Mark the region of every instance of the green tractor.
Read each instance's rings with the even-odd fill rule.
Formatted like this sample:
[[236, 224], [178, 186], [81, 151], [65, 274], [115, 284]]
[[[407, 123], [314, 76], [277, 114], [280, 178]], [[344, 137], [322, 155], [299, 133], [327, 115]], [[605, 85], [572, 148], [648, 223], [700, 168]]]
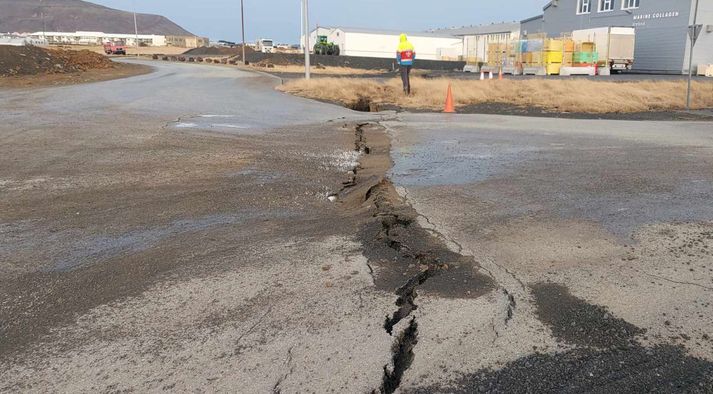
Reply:
[[327, 36], [318, 36], [318, 40], [314, 47], [314, 52], [316, 55], [320, 55], [339, 56], [340, 52], [339, 46], [332, 42], [329, 42]]

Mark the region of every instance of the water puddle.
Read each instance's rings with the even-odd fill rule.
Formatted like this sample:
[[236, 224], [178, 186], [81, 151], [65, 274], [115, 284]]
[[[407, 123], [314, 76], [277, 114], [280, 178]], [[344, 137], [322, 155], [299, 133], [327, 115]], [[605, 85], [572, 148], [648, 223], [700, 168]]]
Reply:
[[174, 126], [174, 127], [179, 128], [194, 128], [198, 127], [198, 124], [194, 123], [184, 122], [177, 122]]
[[539, 148], [520, 146], [510, 146], [494, 143], [474, 143], [470, 141], [449, 140], [428, 140], [418, 144], [399, 147], [393, 150], [394, 166], [391, 171], [391, 176], [395, 183], [404, 186], [430, 186], [467, 184], [482, 181], [527, 159], [538, 152]]
[[237, 130], [242, 130], [257, 129], [257, 126], [249, 123], [245, 123], [239, 116], [235, 115], [211, 114], [203, 114], [187, 118], [183, 118], [177, 121], [168, 124], [168, 129], [177, 129], [184, 130], [188, 129], [205, 130], [211, 130], [223, 132], [233, 133]]
[[[246, 168], [239, 171], [233, 172], [228, 174], [229, 176], [234, 177], [244, 177], [252, 179], [259, 183], [270, 183], [275, 182], [283, 178], [284, 174], [277, 172], [273, 172], [260, 170], [255, 168]], [[241, 182], [245, 182], [245, 180], [241, 178]]]

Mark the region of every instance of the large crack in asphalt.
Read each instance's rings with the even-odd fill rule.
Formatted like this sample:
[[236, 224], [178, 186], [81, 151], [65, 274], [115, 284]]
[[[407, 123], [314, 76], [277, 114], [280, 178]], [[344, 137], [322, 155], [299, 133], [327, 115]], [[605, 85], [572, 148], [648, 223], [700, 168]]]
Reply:
[[[355, 131], [355, 149], [363, 154], [360, 164], [354, 168], [340, 193], [340, 201], [370, 212], [371, 219], [365, 223], [359, 235], [376, 288], [394, 293], [396, 310], [385, 318], [383, 328], [393, 338], [390, 363], [384, 365], [381, 385], [372, 393], [392, 393], [399, 389], [403, 378], [414, 361], [419, 334], [417, 297], [422, 293], [444, 298], [476, 298], [497, 288], [503, 292], [505, 310], [502, 319], [505, 327], [513, 319], [517, 306], [516, 297], [534, 301], [537, 318], [551, 328], [554, 337], [574, 348], [561, 353], [528, 355], [511, 362], [499, 369], [485, 369], [464, 376], [451, 387], [435, 386], [419, 388], [414, 392], [541, 392], [622, 391], [713, 392], [713, 363], [687, 355], [684, 348], [669, 345], [643, 346], [635, 340], [641, 329], [611, 315], [605, 308], [590, 304], [571, 295], [564, 286], [553, 284], [526, 284], [505, 268], [486, 262], [484, 267], [471, 256], [463, 255], [463, 248], [438, 232], [428, 218], [423, 217], [432, 229], [421, 227], [418, 219], [421, 215], [401, 196], [384, 174], [391, 164], [390, 145], [379, 125], [361, 123]], [[369, 138], [383, 138], [380, 144], [370, 145]], [[496, 317], [492, 317], [496, 338], [500, 335], [495, 328]], [[374, 170], [374, 162], [380, 163], [380, 170]], [[512, 291], [502, 286], [501, 280], [508, 284]], [[448, 248], [452, 244], [456, 245], [456, 252]]]
[[[399, 195], [391, 182], [385, 177], [385, 173], [391, 165], [390, 148], [388, 137], [381, 126], [370, 123], [356, 125], [354, 147], [361, 155], [359, 164], [349, 172], [349, 177], [338, 194], [339, 200], [343, 203], [368, 209], [372, 219], [367, 221], [359, 235], [377, 288], [392, 292], [396, 295], [396, 310], [385, 318], [383, 325], [385, 331], [394, 338], [392, 345], [390, 363], [384, 366], [381, 386], [373, 393], [393, 393], [398, 389], [404, 375], [414, 360], [414, 349], [418, 342], [418, 321], [413, 312], [419, 308], [416, 302], [419, 291], [446, 298], [477, 298], [497, 288], [493, 279], [481, 273], [479, 265], [471, 257], [452, 251], [441, 237], [418, 224], [418, 212]], [[410, 317], [408, 323], [397, 332], [397, 326]], [[369, 137], [382, 139], [372, 146]], [[376, 166], [381, 171], [373, 171]], [[512, 317], [512, 309], [507, 316]]]
[[395, 392], [400, 385], [404, 374], [411, 365], [415, 357], [413, 350], [418, 342], [418, 325], [414, 316], [410, 321], [408, 326], [398, 337], [392, 346], [392, 369], [387, 365], [383, 367], [384, 373], [381, 386], [378, 391], [374, 390], [374, 393], [381, 393], [390, 394]]

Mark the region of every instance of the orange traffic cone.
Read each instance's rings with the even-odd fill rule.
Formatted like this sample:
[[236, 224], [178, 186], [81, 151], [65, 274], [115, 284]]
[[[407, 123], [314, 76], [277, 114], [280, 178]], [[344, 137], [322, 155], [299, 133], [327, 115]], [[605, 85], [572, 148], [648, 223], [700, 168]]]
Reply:
[[449, 82], [448, 88], [445, 106], [444, 113], [455, 113], [454, 101], [453, 97], [451, 84]]
[[502, 66], [499, 70], [498, 80], [503, 80], [503, 71]]

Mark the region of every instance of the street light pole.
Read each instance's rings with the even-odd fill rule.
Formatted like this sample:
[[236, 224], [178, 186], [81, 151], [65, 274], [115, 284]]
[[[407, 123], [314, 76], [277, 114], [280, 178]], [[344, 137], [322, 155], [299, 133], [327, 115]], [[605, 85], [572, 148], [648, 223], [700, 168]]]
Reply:
[[305, 47], [304, 46], [305, 64], [305, 79], [309, 80], [311, 78], [310, 71], [310, 41], [309, 16], [309, 12], [308, 0], [302, 0], [302, 7], [304, 35]]
[[133, 15], [135, 31], [135, 44], [137, 52], [137, 57], [139, 57], [139, 49], [138, 28], [137, 22], [136, 7], [136, 1], [134, 0], [133, 5], [134, 6]]
[[696, 0], [694, 15], [693, 20], [693, 24], [689, 28], [689, 34], [691, 45], [690, 49], [688, 78], [687, 87], [686, 110], [689, 111], [691, 107], [691, 88], [693, 69], [693, 61], [694, 47], [697, 40], [698, 35], [700, 31], [697, 25], [697, 17], [699, 4], [699, 0]]
[[304, 21], [304, 13], [303, 15], [304, 8], [302, 3], [301, 1], [300, 8], [300, 27], [301, 31], [300, 32], [300, 47], [304, 52], [305, 44]]
[[246, 52], [245, 48], [246, 44], [245, 37], [245, 29], [244, 8], [244, 0], [241, 0], [241, 19], [242, 41], [242, 57], [243, 65], [247, 65], [246, 58]]
[[43, 0], [40, 0], [41, 19], [42, 21], [43, 40], [46, 41], [46, 27], [45, 16], [44, 11]]

